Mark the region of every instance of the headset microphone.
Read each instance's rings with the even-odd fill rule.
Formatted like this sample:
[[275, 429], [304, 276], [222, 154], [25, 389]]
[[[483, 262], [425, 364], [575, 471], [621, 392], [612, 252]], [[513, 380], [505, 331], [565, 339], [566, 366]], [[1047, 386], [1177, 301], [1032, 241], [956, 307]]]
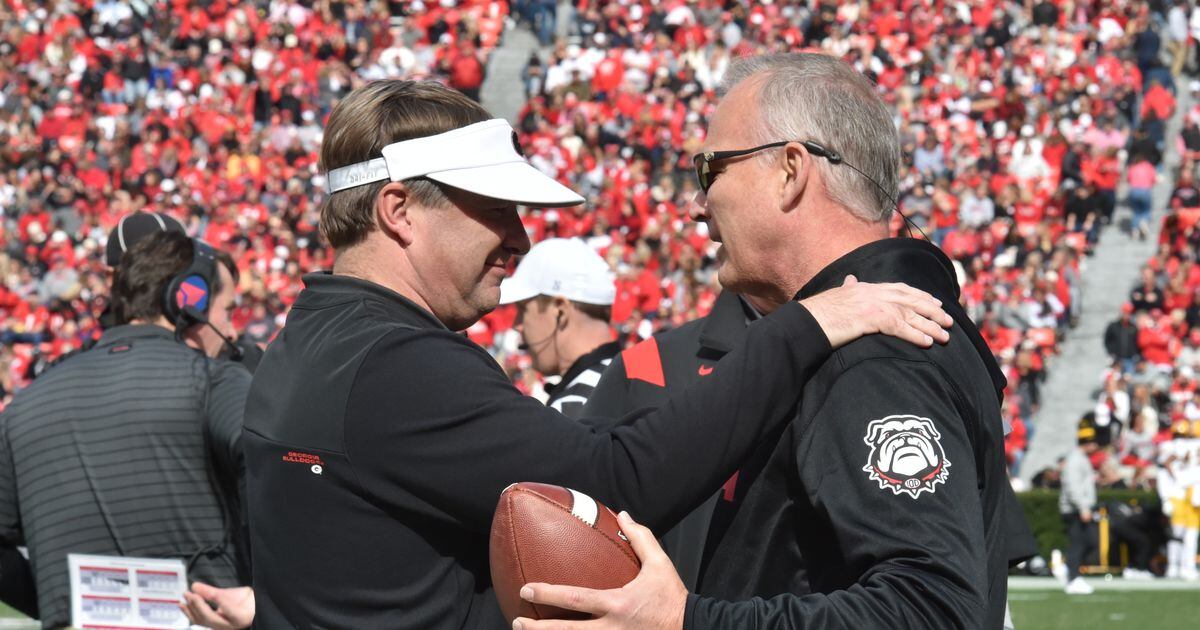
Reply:
[[544, 344], [554, 339], [558, 333], [556, 328], [552, 333], [538, 340], [531, 343], [527, 342], [523, 342], [518, 345], [518, 349], [524, 352], [528, 352], [531, 346], [540, 347]]
[[559, 310], [556, 317], [555, 327], [552, 333], [541, 339], [532, 343], [524, 342], [518, 345], [518, 350], [525, 352], [529, 350], [531, 346], [539, 346], [556, 338], [560, 327], [563, 314], [563, 310]]
[[[244, 355], [243, 349], [237, 345], [234, 341], [225, 335], [208, 320], [207, 316], [193, 307], [188, 306], [182, 309], [191, 321], [203, 324], [207, 326], [222, 340], [229, 350], [229, 358], [234, 361], [240, 361]], [[186, 326], [186, 321], [177, 324], [177, 339], [182, 337], [182, 333]]]
[[207, 314], [210, 306], [211, 291], [218, 277], [217, 264], [217, 252], [209, 245], [200, 239], [192, 239], [193, 249], [191, 262], [183, 272], [171, 278], [166, 286], [163, 303], [163, 313], [174, 322], [177, 340], [181, 339], [185, 329], [194, 324], [201, 323], [210, 327], [222, 340], [229, 349], [229, 357], [236, 362], [242, 358], [245, 352], [209, 322]]
[[229, 358], [234, 361], [240, 361], [243, 357], [244, 353], [243, 349], [232, 340], [221, 332], [206, 319], [202, 322], [208, 326], [219, 336], [229, 349]]

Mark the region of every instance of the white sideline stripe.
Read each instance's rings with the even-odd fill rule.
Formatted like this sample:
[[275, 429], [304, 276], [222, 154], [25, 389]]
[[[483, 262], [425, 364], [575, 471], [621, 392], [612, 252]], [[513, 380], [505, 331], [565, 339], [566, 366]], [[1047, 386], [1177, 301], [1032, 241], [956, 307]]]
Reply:
[[[1114, 577], [1110, 580], [1102, 577], [1085, 577], [1085, 581], [1099, 591], [1200, 591], [1200, 582], [1176, 579], [1128, 580], [1118, 577]], [[1014, 576], [1008, 579], [1008, 587], [1010, 592], [1017, 591], [1062, 591], [1063, 587], [1059, 581], [1051, 577]]]
[[595, 527], [598, 516], [598, 505], [594, 499], [573, 489], [568, 489], [573, 496], [572, 514], [591, 527]]

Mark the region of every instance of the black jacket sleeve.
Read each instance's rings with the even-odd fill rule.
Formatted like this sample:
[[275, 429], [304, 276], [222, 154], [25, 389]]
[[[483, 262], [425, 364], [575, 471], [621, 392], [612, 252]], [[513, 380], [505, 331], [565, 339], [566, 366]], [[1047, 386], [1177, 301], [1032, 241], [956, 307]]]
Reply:
[[808, 311], [796, 302], [783, 307], [756, 327], [742, 348], [727, 356], [701, 387], [687, 389], [653, 412], [606, 431], [573, 421], [519, 393], [484, 351], [456, 334], [398, 331], [382, 338], [360, 366], [347, 408], [346, 450], [363, 490], [383, 507], [415, 510], [435, 519], [447, 519], [480, 532], [488, 531], [500, 492], [513, 482], [530, 481], [558, 484], [586, 492], [615, 510], [625, 509], [656, 530], [674, 522], [731, 474], [759, 441], [791, 418], [803, 383], [830, 353], [828, 340]]
[[858, 576], [848, 587], [800, 596], [790, 594], [731, 603], [690, 595], [684, 630], [819, 628], [827, 630], [870, 628], [983, 628], [986, 624], [988, 571], [974, 454], [964, 420], [965, 406], [939, 367], [929, 363], [896, 359], [870, 359], [850, 368], [839, 377], [826, 401], [796, 445], [796, 466], [809, 499], [826, 522], [836, 523], [836, 550], [823, 550], [840, 559], [848, 576]]
[[207, 441], [211, 450], [210, 455], [221, 499], [234, 522], [229, 524], [237, 554], [239, 579], [245, 583], [249, 582], [249, 536], [246, 478], [242, 445], [245, 405], [251, 380], [251, 373], [242, 363], [218, 358], [209, 363], [210, 376], [206, 401]]
[[13, 456], [7, 436], [7, 423], [4, 416], [0, 414], [0, 601], [33, 618], [38, 618], [36, 588], [29, 563], [16, 547], [24, 543], [17, 498], [17, 490], [15, 472], [13, 466]]
[[29, 561], [15, 548], [5, 548], [0, 545], [0, 601], [10, 606], [16, 610], [34, 619], [39, 618], [39, 610], [34, 579]]
[[[14, 463], [14, 458], [8, 436], [8, 417], [4, 414], [0, 414], [0, 548], [14, 547], [25, 544], [18, 503], [18, 491]], [[13, 413], [10, 408], [9, 413]]]
[[210, 373], [209, 389], [206, 400], [206, 412], [208, 423], [209, 436], [213, 449], [217, 468], [231, 479], [244, 478], [242, 451], [240, 443], [243, 426], [245, 404], [251, 381], [251, 374], [242, 364], [226, 359], [211, 360], [209, 367]]

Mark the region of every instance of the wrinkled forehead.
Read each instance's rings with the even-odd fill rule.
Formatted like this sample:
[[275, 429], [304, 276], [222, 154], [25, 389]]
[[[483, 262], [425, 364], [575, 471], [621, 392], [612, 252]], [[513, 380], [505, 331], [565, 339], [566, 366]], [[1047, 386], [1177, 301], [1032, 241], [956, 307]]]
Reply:
[[752, 77], [738, 84], [723, 97], [708, 122], [707, 134], [700, 151], [720, 151], [746, 148], [757, 140], [757, 131], [761, 121], [757, 106], [758, 79]]

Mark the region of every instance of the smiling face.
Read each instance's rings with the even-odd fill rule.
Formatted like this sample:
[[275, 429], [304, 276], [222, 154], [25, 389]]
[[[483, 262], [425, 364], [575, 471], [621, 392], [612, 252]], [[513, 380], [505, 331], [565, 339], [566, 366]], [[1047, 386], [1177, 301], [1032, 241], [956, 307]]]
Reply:
[[[707, 223], [710, 238], [721, 244], [717, 257], [719, 281], [725, 289], [752, 295], [772, 295], [778, 292], [783, 271], [778, 268], [786, 258], [779, 254], [788, 243], [781, 223], [787, 214], [781, 210], [780, 190], [785, 174], [778, 161], [770, 163], [757, 153], [710, 163], [710, 187], [707, 193], [698, 193], [691, 207], [692, 219]], [[759, 120], [755, 100], [758, 88], [758, 81], [746, 80], [735, 86], [720, 103], [709, 124], [709, 132], [700, 152], [747, 149], [763, 144], [764, 140], [755, 131]]]
[[444, 207], [415, 207], [410, 215], [413, 223], [413, 243], [410, 249], [410, 256], [421, 285], [418, 290], [436, 317], [454, 331], [465, 329], [497, 306], [500, 296], [500, 283], [506, 274], [506, 265], [511, 257], [528, 251], [530, 242], [514, 204], [446, 187], [445, 192], [452, 203]]

